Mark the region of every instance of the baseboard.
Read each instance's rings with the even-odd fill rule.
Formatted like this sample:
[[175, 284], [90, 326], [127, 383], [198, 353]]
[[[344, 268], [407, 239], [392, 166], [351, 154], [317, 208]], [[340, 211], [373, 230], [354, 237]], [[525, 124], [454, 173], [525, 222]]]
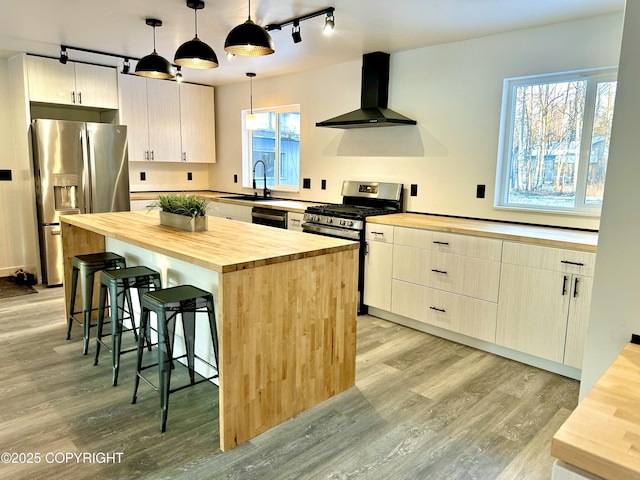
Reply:
[[517, 351], [492, 343], [464, 335], [434, 326], [373, 307], [369, 307], [369, 315], [375, 316], [426, 333], [469, 346], [545, 370], [573, 379], [581, 380], [581, 370], [572, 367]]

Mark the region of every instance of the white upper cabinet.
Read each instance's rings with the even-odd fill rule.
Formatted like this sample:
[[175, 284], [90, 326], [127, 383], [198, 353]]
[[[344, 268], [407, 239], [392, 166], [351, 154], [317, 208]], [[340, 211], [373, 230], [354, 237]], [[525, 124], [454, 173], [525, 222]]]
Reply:
[[191, 162], [214, 163], [215, 157], [214, 91], [212, 87], [189, 84], [180, 84], [176, 82], [120, 74], [120, 121], [128, 126], [129, 150], [129, 161]]
[[182, 83], [179, 87], [180, 99], [182, 162], [215, 163], [215, 131], [214, 108], [214, 88], [199, 85]]
[[62, 64], [56, 59], [31, 56], [27, 56], [29, 94], [29, 101], [37, 102], [109, 109], [118, 109], [118, 96], [117, 73], [116, 68], [92, 65], [73, 62]]

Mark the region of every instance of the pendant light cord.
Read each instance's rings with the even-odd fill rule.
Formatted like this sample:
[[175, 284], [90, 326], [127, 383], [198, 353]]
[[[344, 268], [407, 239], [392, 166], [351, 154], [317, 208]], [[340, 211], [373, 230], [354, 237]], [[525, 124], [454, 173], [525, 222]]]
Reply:
[[153, 42], [154, 48], [153, 52], [156, 53], [156, 27], [154, 24], [153, 29]]
[[252, 106], [253, 90], [252, 86], [253, 78], [253, 77], [250, 77], [250, 112], [253, 116]]
[[249, 9], [248, 14], [248, 20], [251, 21], [251, 0], [248, 0], [248, 5]]
[[195, 38], [198, 38], [198, 30], [197, 13], [198, 8], [194, 8], [195, 26]]

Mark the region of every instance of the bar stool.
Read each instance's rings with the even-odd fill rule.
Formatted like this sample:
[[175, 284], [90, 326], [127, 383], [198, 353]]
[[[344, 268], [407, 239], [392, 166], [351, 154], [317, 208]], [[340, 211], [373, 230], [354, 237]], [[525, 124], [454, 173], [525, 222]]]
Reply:
[[[92, 307], [92, 302], [95, 273], [99, 271], [126, 267], [126, 262], [124, 257], [112, 252], [101, 252], [97, 253], [76, 256], [72, 258], [72, 270], [67, 334], [66, 339], [70, 339], [72, 325], [74, 320], [83, 326], [83, 353], [85, 356], [88, 352], [88, 348], [90, 328], [96, 324], [91, 325], [91, 312], [97, 310]], [[77, 290], [78, 276], [80, 276], [81, 285], [82, 311], [75, 311], [75, 299]], [[82, 313], [82, 321], [76, 318], [75, 315]]]
[[[112, 385], [116, 387], [119, 370], [119, 359], [121, 354], [135, 351], [136, 347], [121, 351], [121, 345], [122, 331], [132, 331], [137, 344], [138, 335], [142, 335], [142, 331], [138, 331], [136, 326], [135, 317], [129, 289], [136, 288], [141, 302], [142, 295], [152, 289], [161, 289], [160, 273], [145, 266], [138, 266], [113, 270], [102, 271], [100, 279], [101, 283], [98, 312], [96, 347], [94, 365], [98, 364], [101, 345], [106, 347], [112, 354]], [[104, 313], [108, 291], [109, 297], [111, 332], [111, 348], [102, 341], [103, 334]], [[150, 350], [151, 348], [151, 341], [148, 328], [144, 335]], [[124, 328], [123, 323], [127, 318], [131, 323], [131, 328]], [[125, 310], [125, 298], [127, 303], [127, 307]]]
[[[147, 331], [151, 311], [155, 312], [157, 316], [158, 348], [158, 363], [142, 367], [142, 360], [144, 349], [144, 336], [139, 336], [137, 352], [137, 365], [132, 404], [136, 404], [139, 382], [141, 378], [160, 394], [161, 414], [161, 432], [165, 432], [168, 412], [168, 399], [170, 394], [183, 389], [218, 377], [218, 340], [213, 301], [213, 297], [210, 293], [190, 285], [183, 285], [145, 293], [142, 296], [142, 310], [140, 326], [140, 331]], [[216, 366], [211, 365], [207, 360], [195, 355], [195, 322], [196, 312], [207, 312]], [[171, 373], [173, 366], [173, 361], [186, 357], [190, 379], [190, 383], [174, 389], [170, 389]], [[183, 326], [186, 354], [174, 358], [173, 353], [175, 330], [175, 322], [178, 314], [181, 314]], [[195, 381], [194, 360], [196, 358], [210, 367], [216, 369], [215, 375]], [[142, 375], [142, 371], [157, 366], [159, 371], [159, 386], [155, 385]]]

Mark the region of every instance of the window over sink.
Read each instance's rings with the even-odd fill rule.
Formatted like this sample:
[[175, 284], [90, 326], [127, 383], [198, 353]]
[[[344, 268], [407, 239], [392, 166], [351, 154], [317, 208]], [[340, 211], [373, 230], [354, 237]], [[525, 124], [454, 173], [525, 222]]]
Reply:
[[578, 71], [568, 73], [505, 79], [504, 88], [495, 203], [497, 207], [590, 214], [599, 215], [603, 196], [615, 99], [617, 69], [609, 68]]
[[300, 110], [299, 105], [286, 106], [257, 109], [252, 109], [256, 118], [253, 129], [248, 129], [245, 120], [247, 111], [242, 111], [243, 125], [243, 187], [252, 188], [253, 173], [255, 165], [256, 184], [258, 188], [262, 188], [264, 175], [261, 162], [256, 167], [256, 162], [261, 161], [266, 165], [266, 175], [267, 185], [270, 189], [284, 191], [299, 191], [300, 169]]

